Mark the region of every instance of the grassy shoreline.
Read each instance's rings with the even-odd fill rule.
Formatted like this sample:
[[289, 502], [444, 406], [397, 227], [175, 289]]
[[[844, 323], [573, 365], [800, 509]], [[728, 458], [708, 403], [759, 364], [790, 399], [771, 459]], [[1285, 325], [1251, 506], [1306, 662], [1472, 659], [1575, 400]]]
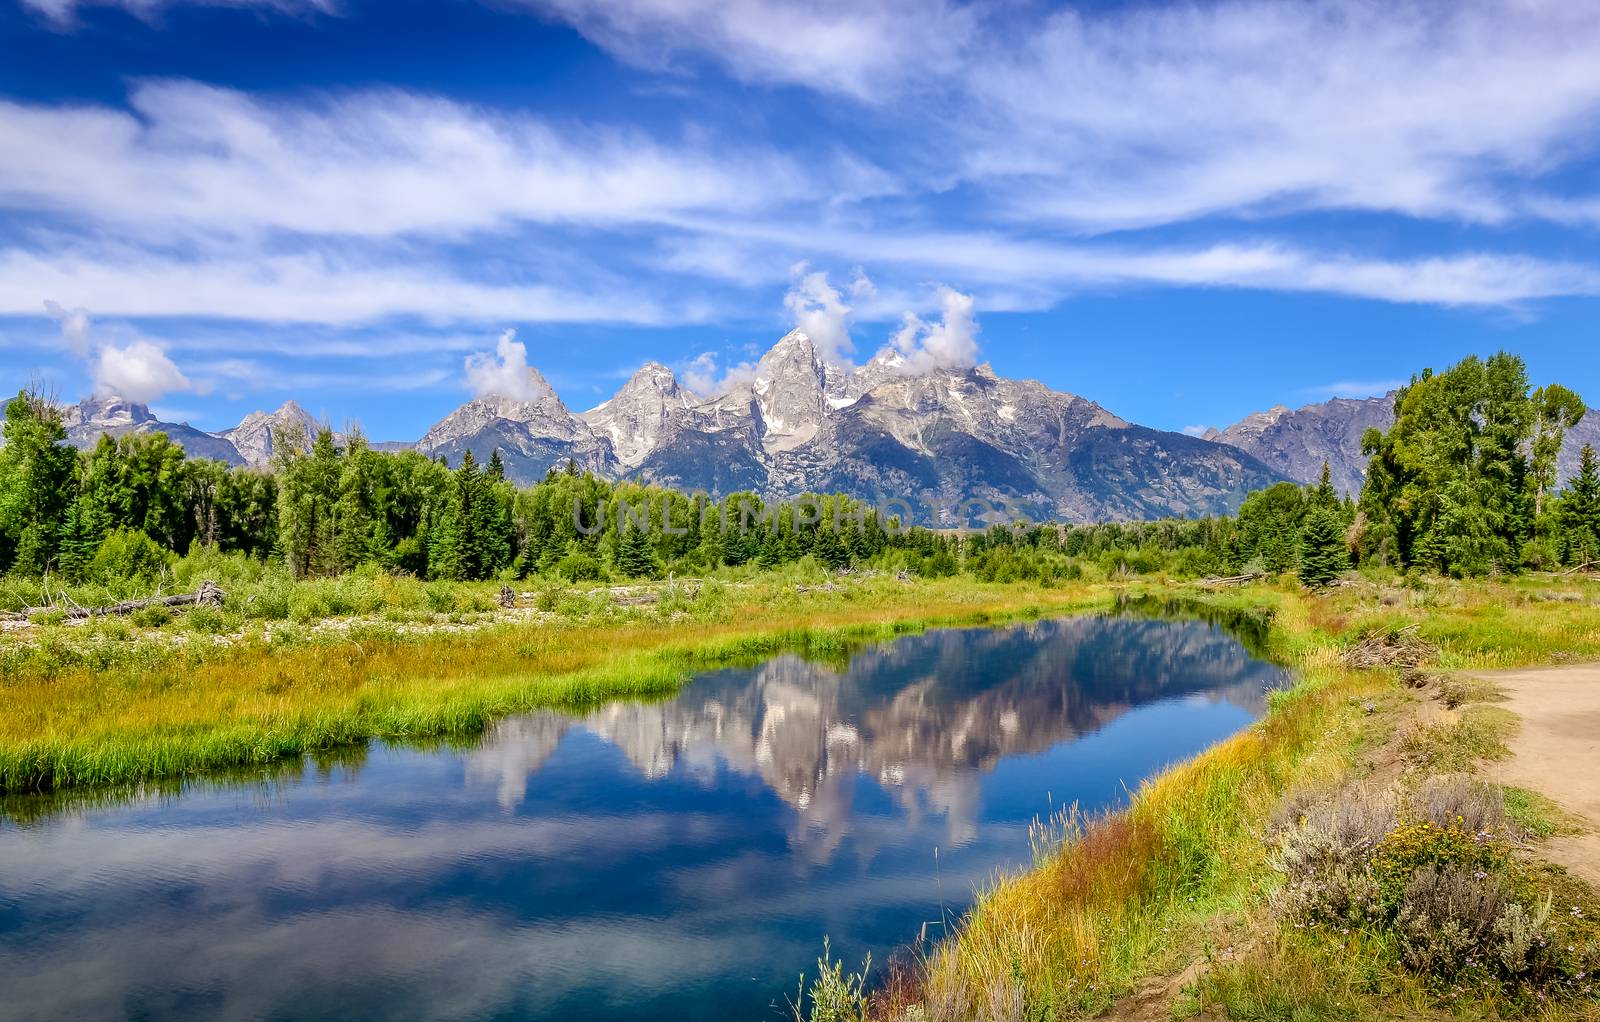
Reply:
[[48, 636], [45, 643], [68, 643], [58, 659], [32, 652], [33, 667], [9, 672], [0, 688], [0, 793], [139, 783], [196, 772], [265, 763], [378, 738], [473, 735], [504, 715], [530, 709], [589, 705], [609, 698], [671, 694], [696, 670], [745, 663], [784, 651], [835, 655], [855, 644], [937, 626], [985, 624], [1110, 607], [1111, 591], [1086, 587], [1055, 589], [962, 582], [908, 584], [878, 576], [803, 594], [787, 579], [740, 589], [701, 590], [694, 600], [665, 601], [645, 611], [607, 608], [535, 623], [489, 625], [462, 632], [405, 633], [377, 622], [289, 644], [269, 639], [222, 645], [207, 641], [122, 638], [100, 651], [93, 636]]
[[[998, 879], [951, 932], [885, 985], [863, 1017], [900, 1020], [1025, 1019], [1193, 1017], [1316, 1020], [1405, 1017], [1600, 1018], [1600, 1001], [1585, 993], [1577, 1001], [1485, 984], [1442, 987], [1431, 977], [1400, 967], [1394, 940], [1359, 929], [1327, 932], [1284, 924], [1271, 908], [1284, 884], [1269, 838], [1290, 798], [1385, 784], [1416, 792], [1451, 771], [1469, 770], [1493, 749], [1461, 752], [1477, 718], [1474, 706], [1414, 729], [1408, 716], [1421, 701], [1396, 668], [1351, 669], [1343, 653], [1362, 635], [1413, 636], [1434, 649], [1435, 670], [1489, 668], [1600, 658], [1600, 606], [1588, 584], [1525, 580], [1504, 584], [1434, 583], [1414, 589], [1359, 585], [1315, 596], [1291, 586], [1258, 586], [1222, 594], [1180, 590], [1186, 599], [1221, 609], [1271, 614], [1266, 653], [1297, 672], [1297, 684], [1272, 699], [1268, 714], [1255, 725], [1141, 785], [1125, 810], [1094, 821], [1065, 815], [1040, 826], [1033, 867]], [[1536, 849], [1505, 865], [1510, 882], [1596, 907], [1593, 893], [1538, 861]], [[1573, 940], [1600, 954], [1600, 931], [1575, 918]], [[1173, 586], [1132, 585], [1127, 592], [1165, 600]], [[1526, 794], [1511, 791], [1505, 815], [1514, 817]], [[1395, 747], [1408, 759], [1383, 764]]]

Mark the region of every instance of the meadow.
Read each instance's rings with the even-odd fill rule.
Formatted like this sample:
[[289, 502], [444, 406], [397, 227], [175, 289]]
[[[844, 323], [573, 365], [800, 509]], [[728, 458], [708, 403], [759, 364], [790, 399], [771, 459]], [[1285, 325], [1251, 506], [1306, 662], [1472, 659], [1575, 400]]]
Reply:
[[[1090, 820], [1071, 810], [1036, 825], [1033, 868], [998, 878], [942, 941], [914, 948], [858, 983], [836, 961], [799, 999], [802, 1018], [1066, 1020], [1155, 1003], [1164, 1017], [1219, 1010], [1234, 1018], [1334, 1019], [1443, 1013], [1460, 1017], [1583, 1017], [1598, 1004], [1579, 982], [1600, 959], [1594, 894], [1539, 862], [1535, 838], [1553, 828], [1550, 811], [1526, 791], [1468, 791], [1449, 806], [1495, 803], [1493, 877], [1522, 901], [1590, 906], [1585, 916], [1543, 921], [1575, 950], [1542, 966], [1541, 978], [1455, 971], [1443, 978], [1415, 965], [1393, 916], [1334, 926], [1285, 910], [1284, 891], [1303, 888], [1284, 858], [1318, 812], [1369, 817], [1368, 787], [1400, 800], [1370, 838], [1375, 845], [1409, 836], [1411, 800], [1501, 754], [1507, 727], [1487, 686], [1461, 678], [1459, 671], [1600, 658], [1600, 592], [1588, 579], [1551, 575], [1472, 581], [1354, 572], [1333, 588], [1310, 592], [1288, 575], [1232, 589], [1116, 571], [1070, 581], [985, 583], [968, 576], [934, 580], [881, 571], [832, 572], [806, 561], [780, 569], [610, 587], [547, 583], [519, 594], [515, 609], [498, 607], [498, 583], [424, 582], [375, 571], [298, 581], [224, 574], [228, 600], [164, 620], [37, 621], [0, 639], [0, 782], [8, 793], [55, 790], [83, 800], [130, 785], [160, 787], [204, 774], [357, 748], [368, 740], [469, 740], [500, 716], [528, 709], [670, 694], [694, 672], [794, 650], [816, 658], [843, 658], [855, 645], [932, 626], [1118, 610], [1218, 617], [1245, 631], [1258, 651], [1295, 669], [1298, 680], [1255, 726], [1143, 785], [1122, 813]], [[1451, 709], [1421, 726], [1416, 707], [1432, 701]], [[1381, 651], [1376, 663], [1352, 656], [1363, 647]], [[226, 564], [195, 565], [210, 578]]]
[[287, 607], [314, 606], [316, 616], [252, 618], [266, 601], [236, 578], [224, 609], [196, 608], [177, 621], [98, 620], [85, 624], [48, 623], [17, 631], [0, 643], [0, 790], [12, 792], [149, 781], [198, 771], [261, 763], [378, 738], [403, 739], [476, 734], [500, 716], [537, 707], [578, 707], [613, 698], [670, 694], [698, 669], [759, 660], [781, 650], [836, 656], [853, 644], [937, 625], [985, 623], [1105, 605], [1109, 596], [1086, 587], [1064, 588], [976, 583], [969, 579], [914, 582], [886, 574], [838, 575], [800, 566], [741, 578], [643, 584], [620, 591], [552, 586], [530, 593], [525, 607], [497, 610], [498, 584], [424, 582], [377, 573], [289, 583]]

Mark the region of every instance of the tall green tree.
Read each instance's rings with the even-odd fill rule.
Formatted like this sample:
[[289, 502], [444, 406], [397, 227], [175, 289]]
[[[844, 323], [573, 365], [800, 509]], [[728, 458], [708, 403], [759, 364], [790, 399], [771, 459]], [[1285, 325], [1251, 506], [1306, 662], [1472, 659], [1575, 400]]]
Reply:
[[3, 432], [5, 444], [0, 450], [0, 567], [28, 575], [41, 575], [51, 567], [57, 554], [67, 511], [74, 501], [77, 453], [65, 444], [66, 432], [59, 409], [39, 392], [22, 390], [7, 405]]
[[1534, 423], [1528, 479], [1534, 495], [1534, 510], [1536, 519], [1543, 518], [1545, 501], [1557, 486], [1557, 462], [1567, 431], [1577, 426], [1586, 412], [1585, 404], [1578, 394], [1560, 384], [1550, 384], [1535, 390], [1532, 396]]
[[380, 549], [375, 540], [382, 517], [375, 505], [377, 481], [376, 458], [360, 431], [352, 431], [340, 461], [337, 486], [337, 497], [332, 512], [334, 521], [332, 561], [339, 571], [349, 571], [370, 561], [381, 559], [387, 552], [387, 546]]
[[1241, 506], [1238, 518], [1243, 558], [1246, 562], [1259, 560], [1264, 570], [1271, 573], [1286, 571], [1298, 562], [1300, 526], [1306, 510], [1306, 500], [1302, 489], [1293, 483], [1283, 482], [1248, 495]]
[[[1389, 431], [1368, 430], [1362, 447], [1371, 457], [1359, 507], [1363, 519], [1362, 554], [1407, 567], [1417, 565], [1458, 575], [1519, 568], [1525, 546], [1533, 534], [1534, 489], [1530, 458], [1540, 414], [1529, 391], [1525, 365], [1520, 358], [1503, 352], [1484, 360], [1472, 356], [1443, 372], [1424, 371], [1397, 393], [1395, 422]], [[1566, 402], [1553, 390], [1544, 399], [1548, 411]]]
[[1593, 446], [1585, 444], [1581, 452], [1578, 472], [1569, 482], [1567, 491], [1561, 502], [1561, 519], [1568, 562], [1572, 564], [1591, 564], [1600, 559], [1600, 461]]
[[622, 574], [632, 578], [652, 576], [658, 571], [650, 536], [647, 530], [630, 519], [624, 519], [618, 534], [615, 558], [616, 569]]
[[335, 507], [339, 500], [340, 456], [330, 428], [320, 430], [308, 453], [303, 450], [303, 440], [294, 427], [284, 430], [275, 453], [275, 466], [278, 479], [278, 535], [285, 560], [296, 577], [335, 574], [339, 569]]

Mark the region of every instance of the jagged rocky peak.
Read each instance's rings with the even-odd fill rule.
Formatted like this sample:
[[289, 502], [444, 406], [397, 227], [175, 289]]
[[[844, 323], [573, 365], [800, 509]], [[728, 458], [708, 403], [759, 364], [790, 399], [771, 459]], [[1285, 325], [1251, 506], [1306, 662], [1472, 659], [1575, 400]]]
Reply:
[[524, 425], [540, 435], [568, 438], [584, 428], [582, 422], [571, 414], [541, 373], [530, 367], [526, 389], [519, 395], [490, 394], [476, 397], [457, 409], [430, 429], [417, 444], [418, 449], [427, 452], [478, 433], [498, 420]]
[[837, 408], [847, 406], [881, 385], [901, 378], [910, 374], [910, 366], [902, 353], [891, 347], [885, 347], [865, 363], [850, 371], [844, 381], [840, 394], [830, 394], [830, 404]]
[[1279, 403], [1265, 411], [1253, 413], [1220, 431], [1213, 426], [1203, 434], [1203, 439], [1231, 443], [1237, 446], [1256, 442], [1266, 433], [1286, 417], [1294, 414], [1293, 410]]
[[163, 422], [144, 405], [115, 396], [99, 396], [62, 408], [68, 443], [80, 448], [92, 448], [104, 436], [118, 438], [133, 434], [165, 433], [170, 441], [184, 448], [190, 457], [215, 459], [235, 466], [244, 463], [233, 445], [224, 437], [203, 432], [185, 423]]
[[85, 427], [95, 428], [134, 427], [142, 424], [157, 421], [147, 406], [115, 396], [90, 397], [63, 409], [63, 424], [69, 429]]
[[273, 412], [255, 411], [244, 417], [238, 425], [217, 435], [231, 442], [246, 463], [255, 466], [268, 464], [279, 447], [281, 439], [292, 432], [299, 435], [301, 447], [308, 449], [321, 427], [321, 423], [295, 401], [290, 398]]
[[[750, 388], [761, 423], [763, 438], [769, 448], [783, 450], [803, 444], [815, 436], [829, 409], [829, 370], [811, 338], [802, 331], [794, 330], [787, 334], [758, 361]], [[840, 386], [845, 377], [836, 369], [834, 373], [835, 387]]]
[[608, 438], [619, 462], [628, 468], [640, 464], [657, 446], [666, 431], [701, 400], [695, 394], [681, 386], [672, 370], [657, 362], [648, 362], [637, 371], [612, 398], [579, 416], [596, 434]]
[[1358, 493], [1363, 485], [1368, 458], [1361, 451], [1361, 437], [1370, 426], [1385, 430], [1393, 422], [1393, 394], [1368, 398], [1337, 398], [1295, 409], [1280, 405], [1263, 412], [1254, 413], [1221, 430], [1211, 429], [1202, 438], [1231, 445], [1251, 454], [1291, 480], [1313, 484], [1320, 476], [1322, 465], [1328, 463], [1332, 483], [1338, 492]]

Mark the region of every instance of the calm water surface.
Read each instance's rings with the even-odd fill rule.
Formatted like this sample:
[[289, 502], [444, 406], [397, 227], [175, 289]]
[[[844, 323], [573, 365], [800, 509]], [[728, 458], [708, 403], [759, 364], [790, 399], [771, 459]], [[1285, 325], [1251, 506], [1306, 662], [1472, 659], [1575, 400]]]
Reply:
[[776, 1019], [826, 933], [850, 961], [870, 948], [877, 962], [944, 912], [959, 912], [996, 869], [1026, 862], [1029, 820], [1065, 803], [1113, 806], [1143, 777], [1245, 726], [1283, 675], [1216, 626], [1199, 623], [1094, 616], [999, 629], [943, 630], [866, 648], [831, 666], [784, 655], [757, 667], [704, 674], [669, 702], [613, 704], [586, 714], [542, 713], [508, 720], [472, 747], [422, 749], [377, 743], [334, 760], [192, 785], [181, 794], [94, 808], [12, 802], [0, 838], [0, 1018], [202, 1019], [501, 1018], [538, 1019]]

